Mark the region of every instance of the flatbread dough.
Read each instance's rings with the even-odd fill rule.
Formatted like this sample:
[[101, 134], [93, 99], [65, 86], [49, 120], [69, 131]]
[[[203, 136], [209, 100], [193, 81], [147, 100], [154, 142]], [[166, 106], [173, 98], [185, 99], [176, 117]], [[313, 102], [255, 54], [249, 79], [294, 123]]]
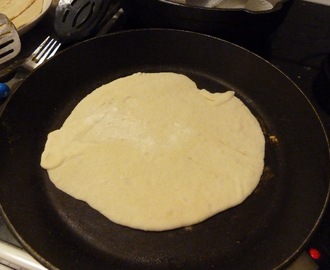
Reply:
[[0, 12], [6, 15], [11, 22], [15, 25], [16, 29], [20, 29], [22, 27], [31, 23], [37, 19], [41, 14], [43, 10], [44, 0], [0, 0]]
[[9, 19], [10, 20], [12, 20], [17, 17], [32, 5], [36, 0], [0, 0], [0, 9], [1, 13], [5, 14]]
[[258, 184], [263, 170], [265, 141], [259, 123], [246, 106], [231, 91], [213, 94], [205, 90], [199, 90], [194, 82], [184, 75], [173, 73], [137, 73], [130, 76], [118, 79], [95, 90], [79, 103], [60, 129], [50, 133], [41, 159], [41, 166], [46, 169], [52, 182], [60, 189], [78, 199], [84, 201], [114, 222], [129, 227], [143, 230], [160, 231], [196, 224], [222, 211], [239, 204], [251, 194]]
[[38, 18], [42, 14], [43, 10], [44, 0], [35, 0], [34, 3], [17, 17], [12, 20], [12, 21], [18, 30], [19, 29], [24, 26], [30, 24]]

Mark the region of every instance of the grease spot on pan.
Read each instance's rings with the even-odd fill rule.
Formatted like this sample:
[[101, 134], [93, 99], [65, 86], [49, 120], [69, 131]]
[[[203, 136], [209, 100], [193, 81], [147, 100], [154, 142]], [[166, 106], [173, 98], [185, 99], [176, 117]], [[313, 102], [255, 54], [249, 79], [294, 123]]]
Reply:
[[186, 231], [193, 231], [193, 227], [192, 226], [188, 226], [183, 229]]
[[271, 144], [277, 145], [279, 143], [278, 138], [274, 135], [269, 135], [268, 137]]
[[265, 166], [264, 169], [262, 177], [262, 180], [270, 180], [274, 178], [274, 173], [272, 169], [268, 166]]

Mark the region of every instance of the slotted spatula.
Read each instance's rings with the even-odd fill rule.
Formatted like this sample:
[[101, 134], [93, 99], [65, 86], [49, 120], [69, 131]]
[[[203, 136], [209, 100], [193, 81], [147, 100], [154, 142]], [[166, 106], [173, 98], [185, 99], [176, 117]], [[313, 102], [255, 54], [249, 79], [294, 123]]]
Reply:
[[20, 51], [21, 47], [21, 43], [20, 38], [16, 29], [13, 23], [8, 19], [6, 15], [0, 13], [0, 64], [2, 64], [14, 58]]
[[61, 41], [67, 43], [84, 39], [97, 34], [100, 30], [105, 31], [109, 24], [108, 23], [121, 8], [121, 0], [59, 0], [58, 4], [55, 11], [54, 28], [56, 34]]

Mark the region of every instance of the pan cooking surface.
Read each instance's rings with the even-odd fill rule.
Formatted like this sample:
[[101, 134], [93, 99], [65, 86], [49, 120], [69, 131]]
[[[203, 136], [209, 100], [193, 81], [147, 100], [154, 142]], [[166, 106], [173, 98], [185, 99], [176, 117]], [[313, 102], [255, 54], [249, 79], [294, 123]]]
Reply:
[[[26, 80], [12, 97], [0, 118], [0, 162], [4, 168], [0, 172], [0, 196], [1, 210], [6, 222], [25, 248], [44, 265], [51, 269], [118, 269], [173, 268], [198, 269], [202, 268], [241, 269], [278, 269], [297, 254], [315, 228], [323, 211], [329, 192], [328, 146], [324, 131], [317, 115], [301, 91], [283, 74], [261, 58], [243, 49], [222, 40], [194, 33], [170, 30], [141, 30], [114, 34], [84, 42], [63, 52], [37, 70]], [[259, 185], [252, 195], [240, 205], [219, 214], [199, 224], [186, 228], [163, 232], [145, 232], [124, 227], [111, 222], [83, 202], [74, 199], [55, 188], [48, 178], [47, 172], [40, 167], [40, 158], [48, 133], [61, 125], [78, 102], [97, 87], [112, 80], [138, 71], [151, 72], [170, 71], [185, 74], [197, 82], [198, 86], [215, 92], [233, 89], [259, 120], [266, 138], [265, 169]]]

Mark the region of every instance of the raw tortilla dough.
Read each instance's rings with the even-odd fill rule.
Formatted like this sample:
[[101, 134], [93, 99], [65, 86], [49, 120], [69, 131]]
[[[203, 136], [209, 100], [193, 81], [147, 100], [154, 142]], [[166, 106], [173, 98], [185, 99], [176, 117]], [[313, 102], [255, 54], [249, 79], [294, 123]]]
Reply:
[[29, 24], [36, 20], [42, 14], [43, 10], [44, 0], [35, 0], [33, 4], [23, 12], [17, 17], [12, 20], [12, 21], [18, 30], [19, 29], [24, 26]]
[[194, 82], [184, 75], [172, 73], [137, 73], [130, 76], [118, 79], [95, 90], [79, 103], [60, 129], [50, 133], [41, 160], [41, 166], [47, 169], [51, 180], [59, 188], [77, 199], [83, 200], [114, 222], [133, 228], [145, 230], [160, 231], [196, 224], [224, 210], [241, 203], [258, 185], [264, 167], [264, 137], [258, 122], [245, 105], [231, 92], [211, 94], [205, 90], [199, 90]]
[[1, 13], [5, 14], [9, 19], [10, 20], [12, 20], [17, 17], [32, 5], [35, 1], [36, 0], [0, 0], [0, 9]]
[[43, 8], [44, 0], [0, 0], [0, 12], [6, 15], [12, 22], [15, 26], [17, 30], [24, 26], [32, 22], [38, 18], [42, 14]]

